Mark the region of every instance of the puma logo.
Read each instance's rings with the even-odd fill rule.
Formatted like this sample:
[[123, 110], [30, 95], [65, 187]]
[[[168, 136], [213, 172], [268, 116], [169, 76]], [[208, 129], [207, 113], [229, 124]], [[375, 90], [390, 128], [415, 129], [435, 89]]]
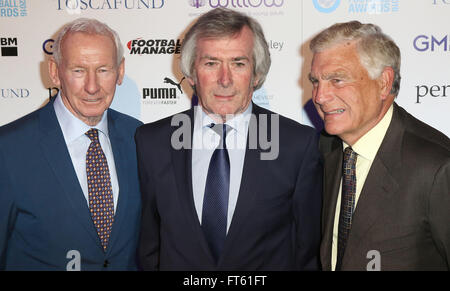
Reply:
[[169, 78], [167, 77], [164, 78], [164, 83], [168, 83], [175, 86], [180, 90], [181, 94], [183, 94], [183, 92], [181, 88], [181, 84], [185, 78], [184, 76], [179, 83], [177, 83]]

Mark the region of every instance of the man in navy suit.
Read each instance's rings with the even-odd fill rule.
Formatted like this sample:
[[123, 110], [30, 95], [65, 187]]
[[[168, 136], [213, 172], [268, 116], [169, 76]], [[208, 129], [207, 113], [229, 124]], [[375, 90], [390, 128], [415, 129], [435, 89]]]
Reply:
[[219, 8], [204, 14], [186, 34], [181, 53], [181, 68], [198, 97], [200, 106], [165, 119], [137, 128], [136, 139], [143, 208], [138, 256], [144, 270], [317, 270], [319, 266], [320, 221], [322, 172], [319, 156], [316, 131], [310, 128], [261, 108], [251, 102], [253, 91], [261, 87], [270, 66], [270, 56], [266, 40], [260, 26], [255, 20], [235, 11]]
[[0, 270], [137, 270], [136, 253], [140, 215], [140, 199], [134, 138], [135, 129], [142, 123], [135, 119], [108, 108], [112, 102], [117, 84], [121, 84], [124, 74], [123, 50], [117, 33], [104, 24], [92, 19], [81, 18], [65, 25], [55, 40], [53, 57], [49, 61], [49, 71], [52, 81], [60, 87], [60, 93], [44, 107], [0, 128]]

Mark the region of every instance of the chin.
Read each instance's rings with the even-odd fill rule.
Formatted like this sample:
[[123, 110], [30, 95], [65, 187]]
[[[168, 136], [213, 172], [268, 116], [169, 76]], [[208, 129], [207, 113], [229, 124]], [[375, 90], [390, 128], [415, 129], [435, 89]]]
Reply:
[[334, 126], [330, 125], [326, 125], [325, 123], [324, 127], [326, 132], [331, 135], [338, 135], [343, 131], [341, 130], [340, 130]]
[[218, 107], [220, 108], [215, 108], [211, 111], [215, 112], [213, 113], [219, 115], [224, 116], [228, 114], [234, 114], [234, 111], [231, 109], [227, 107]]
[[87, 117], [88, 118], [97, 118], [102, 116], [104, 112], [104, 110], [98, 110], [94, 111], [88, 111], [84, 112], [83, 116]]

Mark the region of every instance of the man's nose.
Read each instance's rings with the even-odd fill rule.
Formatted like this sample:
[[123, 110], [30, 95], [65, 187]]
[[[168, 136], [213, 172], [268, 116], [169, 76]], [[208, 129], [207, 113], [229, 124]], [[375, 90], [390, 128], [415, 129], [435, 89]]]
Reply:
[[313, 92], [313, 99], [314, 103], [321, 105], [332, 99], [333, 94], [329, 87], [329, 83], [328, 85], [327, 82], [317, 82], [317, 85], [314, 87]]
[[100, 87], [98, 81], [99, 81], [98, 78], [97, 74], [94, 72], [89, 72], [87, 76], [87, 79], [85, 85], [85, 91], [92, 95], [96, 94], [100, 89]]
[[220, 69], [218, 81], [221, 86], [226, 87], [230, 86], [233, 83], [232, 78], [232, 74], [230, 69], [228, 65], [227, 64], [223, 64]]

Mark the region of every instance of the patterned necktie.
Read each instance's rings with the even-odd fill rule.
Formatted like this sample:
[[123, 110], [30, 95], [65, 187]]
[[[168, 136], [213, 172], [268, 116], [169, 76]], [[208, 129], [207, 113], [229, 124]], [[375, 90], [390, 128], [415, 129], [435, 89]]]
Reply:
[[213, 124], [212, 129], [216, 131], [220, 137], [219, 145], [214, 151], [210, 161], [207, 177], [204, 196], [202, 216], [202, 228], [214, 257], [217, 262], [223, 249], [226, 236], [227, 223], [228, 203], [230, 180], [230, 163], [225, 139], [229, 128], [227, 124]]
[[109, 170], [106, 158], [99, 142], [98, 133], [98, 129], [91, 129], [85, 133], [89, 138], [91, 142], [86, 155], [86, 167], [88, 187], [89, 206], [92, 218], [103, 247], [103, 250], [106, 251], [113, 222], [114, 214], [114, 206], [111, 182]]
[[357, 154], [353, 151], [351, 147], [347, 147], [344, 152], [343, 171], [342, 192], [338, 231], [338, 248], [336, 270], [341, 270], [342, 260], [345, 250], [347, 241], [352, 223], [352, 217], [355, 207], [356, 185], [356, 166]]

